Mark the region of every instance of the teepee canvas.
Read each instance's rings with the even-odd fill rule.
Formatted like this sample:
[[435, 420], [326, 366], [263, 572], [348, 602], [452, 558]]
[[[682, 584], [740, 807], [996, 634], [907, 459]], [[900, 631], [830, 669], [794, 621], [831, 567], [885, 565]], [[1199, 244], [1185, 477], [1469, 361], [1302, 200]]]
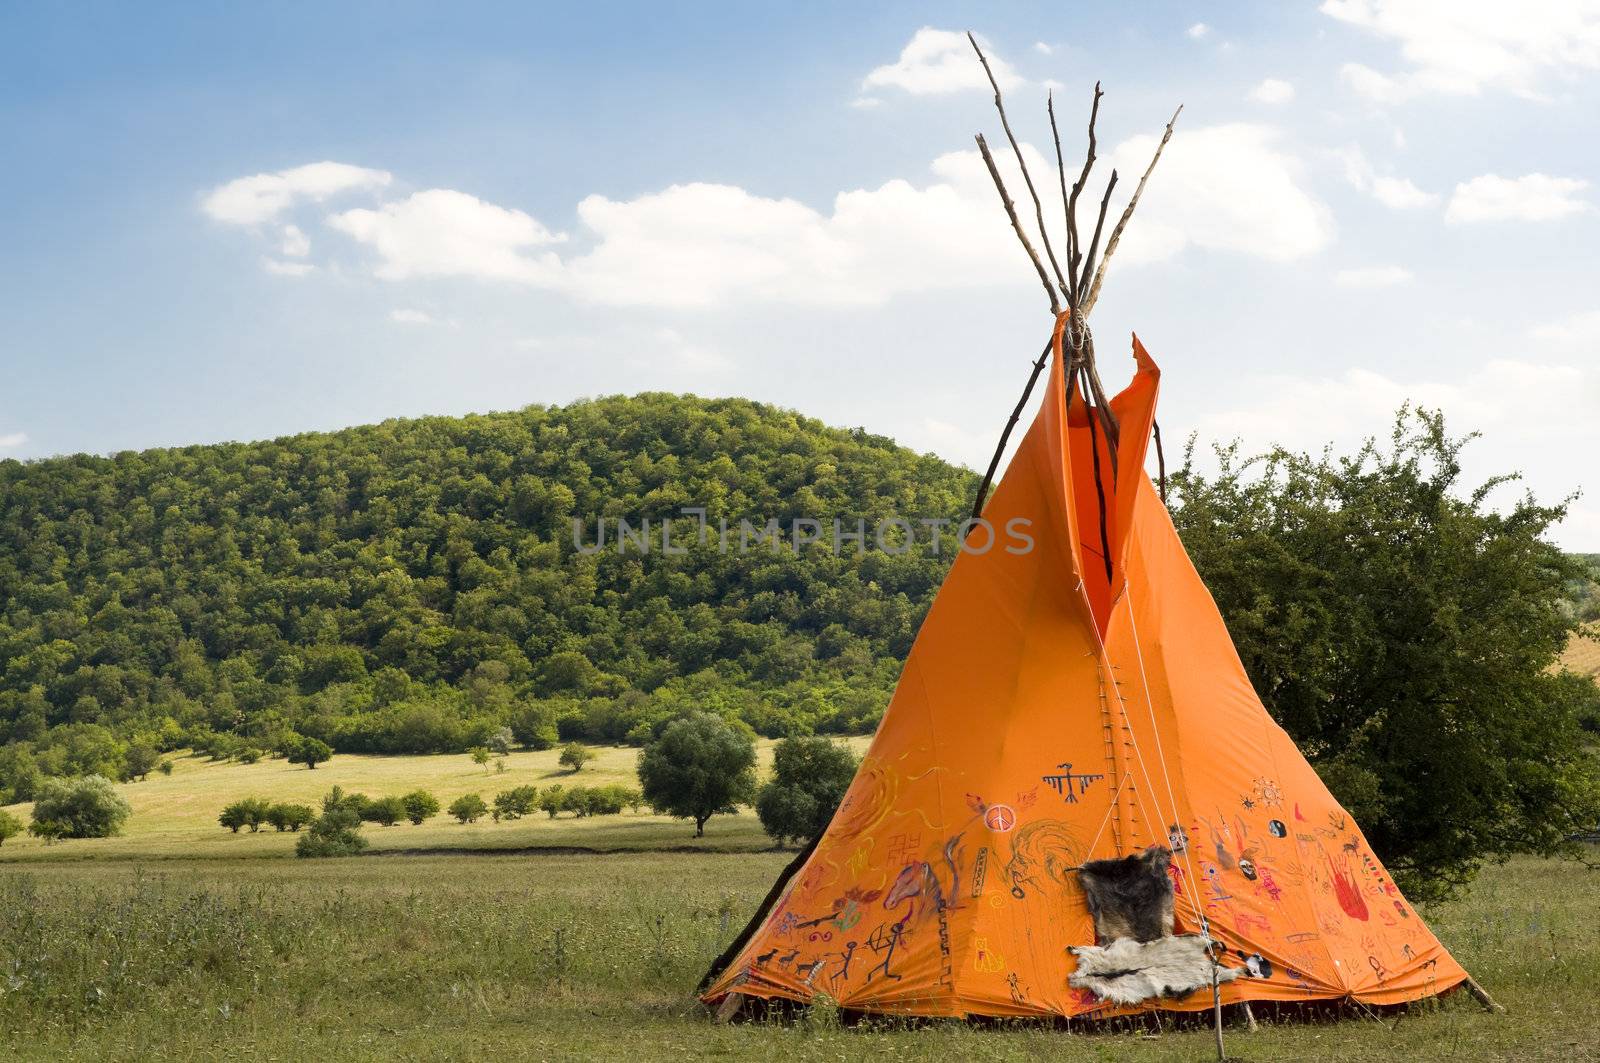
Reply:
[[1389, 1005], [1439, 993], [1467, 978], [1401, 894], [1361, 833], [1254, 693], [1217, 609], [1198, 576], [1143, 465], [1157, 400], [1159, 370], [1135, 339], [1133, 381], [1109, 403], [1120, 426], [1119, 476], [1110, 477], [1111, 447], [1077, 385], [1060, 341], [1068, 313], [1057, 324], [1043, 404], [983, 513], [989, 527], [1019, 531], [985, 548], [977, 527], [932, 605], [862, 767], [826, 832], [747, 942], [705, 990], [708, 1002], [732, 995], [810, 1001], [824, 995], [848, 1009], [943, 1016], [1102, 1016], [1149, 1008], [1211, 1008], [1213, 969], [1224, 1001], [1341, 999]]
[[[1085, 161], [1071, 188], [1056, 137], [1066, 254], [1056, 259], [1040, 199], [994, 83], [996, 106], [1023, 177], [1049, 268], [1036, 252], [982, 136], [976, 139], [1010, 222], [1044, 286], [1057, 322], [985, 476], [966, 541], [925, 619], [867, 756], [828, 828], [785, 874], [751, 925], [708, 972], [703, 999], [728, 1006], [748, 998], [834, 1001], [854, 1011], [941, 1016], [1108, 1016], [1152, 1009], [1197, 1010], [1220, 1002], [1342, 1000], [1397, 1005], [1466, 984], [1488, 1002], [1408, 904], [1361, 832], [1255, 694], [1217, 608], [1192, 565], [1144, 464], [1153, 434], [1160, 371], [1135, 337], [1133, 381], [1113, 399], [1104, 396], [1088, 324], [1110, 258], [1174, 127], [1171, 122], [1096, 262], [1116, 173], [1111, 174], [1085, 254], [1078, 238], [1076, 205], [1095, 161], [1096, 84]], [[986, 491], [1010, 433], [1047, 365], [1042, 404], [992, 497]]]

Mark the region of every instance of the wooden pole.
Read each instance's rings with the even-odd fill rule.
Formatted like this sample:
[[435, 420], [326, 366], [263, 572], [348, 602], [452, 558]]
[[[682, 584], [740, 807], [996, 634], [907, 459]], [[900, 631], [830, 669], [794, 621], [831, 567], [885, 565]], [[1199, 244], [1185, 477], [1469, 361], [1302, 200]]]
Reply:
[[980, 518], [999, 463], [1008, 443], [1010, 435], [1025, 408], [1035, 384], [1047, 362], [1054, 343], [1048, 341], [1038, 359], [1034, 364], [1022, 394], [1003, 430], [996, 448], [988, 465], [977, 493], [972, 510], [971, 519], [975, 522]]
[[1225, 1063], [1226, 1058], [1224, 1045], [1222, 1023], [1222, 1012], [1217, 963], [1213, 960], [1212, 980], [1215, 1042], [1218, 1063]]
[[704, 992], [737, 956], [754, 935], [783, 892], [788, 883], [815, 851], [822, 837], [821, 832], [802, 849], [780, 874], [745, 928], [725, 950], [713, 961], [697, 987], [699, 992]]

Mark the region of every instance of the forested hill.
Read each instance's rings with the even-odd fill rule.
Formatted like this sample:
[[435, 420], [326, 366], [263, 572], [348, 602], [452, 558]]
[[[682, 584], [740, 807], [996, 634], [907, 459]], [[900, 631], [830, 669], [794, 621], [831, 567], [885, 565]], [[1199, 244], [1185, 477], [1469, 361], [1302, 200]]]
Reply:
[[[267, 749], [292, 732], [322, 738], [341, 750], [424, 751], [464, 749], [507, 722], [531, 736], [559, 718], [562, 732], [594, 740], [636, 739], [686, 705], [724, 707], [769, 735], [796, 727], [858, 732], [874, 723], [949, 559], [923, 550], [739, 549], [738, 522], [812, 518], [845, 520], [959, 518], [970, 504], [974, 475], [860, 430], [842, 430], [757, 402], [647, 394], [479, 416], [409, 420], [267, 441], [0, 464], [0, 740], [24, 743], [65, 770], [90, 768], [110, 737], [140, 736], [161, 746], [212, 741], [214, 731]], [[603, 551], [577, 551], [571, 519], [583, 519], [583, 545], [593, 547], [600, 517], [651, 521], [651, 552], [617, 552], [612, 522]], [[664, 555], [658, 521], [693, 505], [732, 523], [727, 552], [698, 539], [693, 518], [680, 517]]]

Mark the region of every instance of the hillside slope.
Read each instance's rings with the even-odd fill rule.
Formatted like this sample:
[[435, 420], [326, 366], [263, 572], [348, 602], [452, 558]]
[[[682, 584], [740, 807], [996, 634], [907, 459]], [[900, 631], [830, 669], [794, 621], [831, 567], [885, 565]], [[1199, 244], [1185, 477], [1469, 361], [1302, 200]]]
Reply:
[[[290, 730], [325, 738], [343, 751], [424, 752], [463, 749], [509, 719], [546, 739], [556, 716], [565, 735], [620, 742], [688, 704], [728, 707], [767, 735], [798, 725], [857, 732], [874, 722], [949, 559], [920, 546], [902, 555], [821, 546], [737, 549], [739, 521], [813, 519], [842, 521], [962, 517], [976, 483], [972, 474], [860, 430], [842, 430], [757, 402], [646, 394], [479, 416], [426, 418], [256, 442], [0, 463], [0, 741], [29, 741], [51, 770], [93, 770], [115, 754], [108, 737], [140, 734], [167, 748], [234, 733], [259, 746]], [[593, 546], [599, 519], [651, 520], [651, 552], [618, 554], [611, 524], [603, 551], [587, 555], [574, 548], [574, 517]], [[729, 550], [696, 540], [696, 521], [680, 516], [671, 534], [682, 555], [661, 552], [659, 520], [692, 505], [732, 522]]]

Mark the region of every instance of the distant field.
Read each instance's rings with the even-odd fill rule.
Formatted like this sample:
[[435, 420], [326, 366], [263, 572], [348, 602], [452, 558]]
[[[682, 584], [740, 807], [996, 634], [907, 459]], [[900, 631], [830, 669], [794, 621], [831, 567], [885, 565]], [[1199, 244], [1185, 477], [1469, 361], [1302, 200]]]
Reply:
[[1566, 668], [1576, 673], [1594, 676], [1600, 682], [1600, 622], [1595, 622], [1588, 625], [1581, 634], [1570, 641], [1562, 655], [1561, 659]]
[[[179, 755], [171, 777], [153, 773], [146, 781], [118, 785], [134, 809], [125, 834], [117, 838], [70, 841], [49, 845], [24, 834], [0, 845], [0, 864], [43, 860], [291, 857], [295, 836], [265, 828], [261, 832], [232, 834], [217, 824], [217, 815], [227, 803], [251, 795], [316, 805], [334, 784], [375, 797], [428, 788], [447, 806], [456, 797], [477, 791], [489, 802], [495, 793], [518, 785], [637, 785], [635, 767], [638, 750], [630, 747], [595, 747], [596, 758], [578, 774], [559, 767], [557, 750], [511, 753], [503, 774], [477, 766], [465, 755], [409, 756], [340, 755], [312, 770], [269, 759], [250, 765]], [[369, 824], [363, 830], [374, 852], [447, 849], [498, 849], [579, 847], [602, 850], [677, 848], [750, 851], [772, 847], [752, 813], [713, 817], [704, 838], [694, 839], [692, 824], [646, 813], [578, 819], [566, 813], [553, 821], [543, 814], [513, 822], [463, 825], [443, 814], [418, 827], [405, 823], [387, 828]], [[758, 743], [760, 771], [769, 769], [773, 741]], [[29, 805], [12, 808], [26, 823]], [[868, 739], [848, 739], [860, 751]]]
[[[878, 1022], [843, 1028], [824, 1010], [791, 1022], [715, 1026], [692, 998], [697, 977], [749, 914], [787, 857], [769, 853], [523, 854], [305, 860], [56, 861], [0, 868], [0, 1058], [24, 1060], [626, 1060], [701, 1059], [812, 1061], [1077, 1060], [1196, 1063], [1214, 1058], [1209, 1030], [1072, 1033], [1040, 1023]], [[1255, 1061], [1503, 1060], [1600, 1061], [1595, 995], [1600, 976], [1597, 873], [1572, 862], [1516, 860], [1487, 870], [1465, 899], [1424, 913], [1453, 954], [1509, 1009], [1507, 1015], [1486, 1015], [1463, 993], [1378, 1020], [1354, 1011], [1340, 1022], [1265, 1022], [1258, 1034], [1233, 1026], [1226, 1037], [1230, 1058]]]

